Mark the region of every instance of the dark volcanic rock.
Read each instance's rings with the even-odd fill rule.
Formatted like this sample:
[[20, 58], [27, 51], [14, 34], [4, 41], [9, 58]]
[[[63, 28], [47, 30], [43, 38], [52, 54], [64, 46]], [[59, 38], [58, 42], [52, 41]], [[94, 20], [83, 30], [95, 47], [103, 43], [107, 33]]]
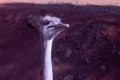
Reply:
[[43, 16], [47, 14], [57, 16], [61, 18], [65, 23], [69, 23], [71, 27], [62, 33], [54, 40], [53, 47], [53, 56], [52, 54], [53, 60], [54, 80], [120, 80], [120, 40], [120, 7], [108, 6], [75, 6], [66, 4], [56, 5], [51, 5], [19, 4], [5, 4], [0, 7], [0, 80], [43, 80], [43, 76], [42, 72], [43, 72], [42, 64], [43, 64], [42, 60], [43, 56], [42, 53], [40, 40], [41, 36], [39, 34], [38, 30], [34, 29], [29, 23], [28, 25], [28, 17], [32, 15], [33, 16], [39, 16], [37, 17]]

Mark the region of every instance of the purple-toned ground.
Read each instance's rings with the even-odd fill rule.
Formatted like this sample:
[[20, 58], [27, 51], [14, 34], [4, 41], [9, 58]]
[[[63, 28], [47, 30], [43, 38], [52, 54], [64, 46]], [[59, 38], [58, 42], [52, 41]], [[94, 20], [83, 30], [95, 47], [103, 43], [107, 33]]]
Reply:
[[43, 66], [42, 68], [43, 63], [42, 60], [44, 55], [42, 54], [40, 38], [41, 38], [37, 29], [33, 28], [29, 23], [28, 25], [28, 18], [30, 15], [35, 16], [43, 16], [47, 14], [57, 16], [61, 18], [65, 23], [68, 23], [72, 26], [57, 37], [56, 38], [53, 45], [53, 53], [52, 57], [53, 61], [54, 79], [55, 80], [120, 80], [120, 13], [120, 7], [110, 6], [92, 6], [88, 5], [84, 6], [76, 6], [68, 4], [54, 5], [48, 5], [26, 4], [5, 4], [4, 7], [0, 7], [0, 80], [43, 80]]

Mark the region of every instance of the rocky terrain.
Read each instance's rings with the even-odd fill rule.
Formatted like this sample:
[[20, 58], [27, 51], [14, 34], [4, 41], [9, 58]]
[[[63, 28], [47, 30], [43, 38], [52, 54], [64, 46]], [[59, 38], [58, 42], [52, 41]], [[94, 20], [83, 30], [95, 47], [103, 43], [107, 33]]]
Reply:
[[82, 6], [76, 6], [69, 4], [48, 4], [44, 5], [40, 4], [19, 4], [15, 3], [17, 4], [2, 4], [0, 8], [0, 80], [43, 80], [43, 63], [42, 59], [43, 57], [40, 39], [41, 39], [41, 37], [37, 29], [36, 29], [29, 24], [28, 23], [28, 18], [30, 15], [38, 17], [43, 16], [48, 14], [51, 15], [57, 16], [61, 18], [63, 22], [68, 23], [70, 24], [70, 28], [60, 34], [54, 41], [52, 53], [53, 53], [52, 58], [53, 62], [54, 80], [120, 80], [120, 24], [120, 7], [110, 6], [94, 6], [90, 5]]

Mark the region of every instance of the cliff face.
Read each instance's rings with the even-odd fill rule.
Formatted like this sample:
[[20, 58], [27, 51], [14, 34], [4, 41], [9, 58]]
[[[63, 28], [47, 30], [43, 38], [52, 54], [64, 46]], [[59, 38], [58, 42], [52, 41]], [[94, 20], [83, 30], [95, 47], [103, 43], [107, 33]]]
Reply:
[[42, 53], [40, 40], [41, 36], [39, 34], [38, 30], [33, 28], [29, 23], [28, 25], [28, 16], [32, 15], [33, 16], [42, 16], [48, 14], [60, 17], [63, 21], [64, 22], [69, 23], [71, 27], [65, 31], [63, 32], [54, 40], [52, 54], [54, 76], [54, 80], [120, 80], [120, 40], [120, 7], [106, 6], [75, 6], [66, 4], [56, 5], [45, 5], [25, 4], [7, 4], [2, 6], [5, 6], [0, 8], [0, 79], [3, 80], [43, 80], [43, 76], [42, 71], [43, 71], [42, 64], [43, 64], [42, 60], [43, 56]]

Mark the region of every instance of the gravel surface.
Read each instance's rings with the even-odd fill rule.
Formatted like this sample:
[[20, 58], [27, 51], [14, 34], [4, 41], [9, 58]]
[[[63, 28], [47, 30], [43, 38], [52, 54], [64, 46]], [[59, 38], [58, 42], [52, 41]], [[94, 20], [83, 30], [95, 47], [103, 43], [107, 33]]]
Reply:
[[0, 0], [0, 3], [16, 3], [20, 2], [25, 3], [69, 3], [79, 5], [84, 5], [88, 4], [99, 5], [109, 5], [120, 6], [120, 0]]

